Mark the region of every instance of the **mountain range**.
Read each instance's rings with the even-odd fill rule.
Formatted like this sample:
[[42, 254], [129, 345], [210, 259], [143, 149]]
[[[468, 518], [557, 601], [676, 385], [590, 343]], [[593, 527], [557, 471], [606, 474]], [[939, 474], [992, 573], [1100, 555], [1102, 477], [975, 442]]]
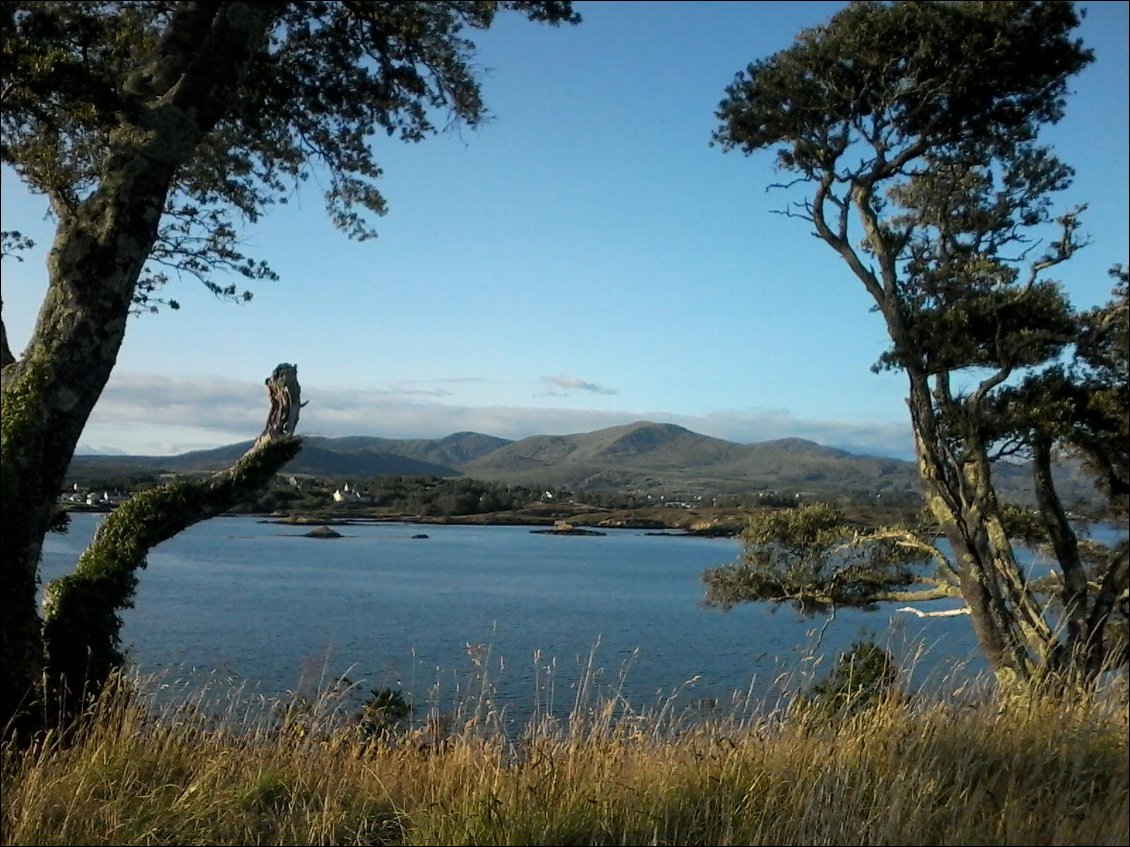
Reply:
[[[532, 436], [515, 441], [474, 432], [458, 432], [439, 439], [394, 439], [365, 436], [334, 437], [305, 436], [303, 451], [283, 469], [286, 474], [360, 478], [382, 475], [468, 477], [481, 480], [533, 486], [564, 487], [580, 491], [658, 490], [721, 494], [774, 491], [857, 496], [915, 496], [920, 488], [914, 463], [897, 459], [859, 455], [794, 437], [745, 445], [699, 434], [673, 424], [642, 421], [586, 433]], [[251, 440], [208, 450], [193, 451], [173, 456], [75, 455], [70, 469], [73, 481], [155, 472], [182, 473], [212, 472], [229, 466], [251, 446]], [[1002, 489], [1021, 491], [1027, 488], [1028, 471], [1020, 466], [997, 466]], [[1074, 469], [1064, 468], [1065, 498], [1090, 498], [1087, 481]]]

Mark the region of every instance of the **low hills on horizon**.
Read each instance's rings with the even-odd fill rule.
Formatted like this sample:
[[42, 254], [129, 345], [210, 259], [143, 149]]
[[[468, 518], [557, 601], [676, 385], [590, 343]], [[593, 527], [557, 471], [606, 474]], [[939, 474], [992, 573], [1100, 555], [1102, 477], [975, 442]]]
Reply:
[[[361, 478], [385, 475], [459, 477], [523, 486], [565, 488], [577, 491], [656, 491], [711, 494], [744, 494], [762, 492], [798, 492], [815, 496], [916, 498], [920, 489], [915, 463], [899, 459], [859, 455], [795, 437], [743, 444], [699, 434], [674, 424], [642, 421], [571, 435], [539, 435], [513, 440], [472, 432], [459, 432], [437, 439], [395, 439], [372, 436], [303, 436], [304, 450], [282, 470], [293, 475]], [[82, 483], [99, 478], [158, 473], [188, 474], [214, 472], [228, 467], [251, 446], [251, 440], [172, 456], [75, 455], [68, 479]], [[1010, 493], [1027, 489], [1028, 471], [1018, 466], [999, 466], [1002, 485]], [[1067, 499], [1094, 499], [1087, 480], [1075, 471], [1065, 474]]]

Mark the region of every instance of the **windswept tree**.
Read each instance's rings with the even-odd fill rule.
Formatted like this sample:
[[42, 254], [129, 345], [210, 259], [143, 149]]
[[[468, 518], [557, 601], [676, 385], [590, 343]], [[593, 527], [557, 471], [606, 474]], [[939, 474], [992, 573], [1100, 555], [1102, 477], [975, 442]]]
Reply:
[[372, 140], [383, 135], [414, 143], [453, 123], [474, 127], [485, 115], [469, 32], [489, 28], [498, 13], [513, 12], [550, 24], [579, 21], [569, 2], [342, 2], [5, 2], [0, 13], [2, 162], [49, 202], [57, 230], [47, 261], [48, 286], [30, 342], [18, 358], [9, 351], [6, 332], [2, 353], [2, 577], [5, 588], [0, 679], [0, 726], [13, 727], [12, 719], [44, 692], [36, 688], [46, 668], [49, 688], [75, 692], [84, 684], [79, 668], [101, 675], [116, 654], [116, 612], [132, 595], [132, 573], [152, 546], [259, 486], [298, 449], [293, 433], [282, 433], [255, 458], [255, 473], [190, 489], [153, 494], [93, 542], [101, 552], [66, 585], [48, 592], [48, 639], [35, 602], [41, 550], [77, 440], [114, 367], [130, 313], [176, 302], [163, 296], [171, 276], [196, 278], [222, 298], [245, 298], [232, 278], [248, 281], [275, 277], [269, 266], [240, 252], [238, 233], [315, 172], [327, 187], [324, 200], [332, 224], [354, 239], [373, 236], [371, 219], [386, 212]]
[[[715, 144], [749, 154], [774, 148], [778, 167], [807, 191], [783, 211], [806, 222], [871, 296], [891, 343], [875, 367], [904, 372], [917, 461], [928, 513], [953, 550], [951, 568], [932, 590], [950, 589], [964, 599], [980, 646], [1002, 685], [1041, 679], [1092, 679], [1104, 663], [1126, 663], [1125, 642], [1109, 639], [1112, 623], [1126, 603], [1127, 559], [1124, 549], [1087, 568], [1049, 472], [1052, 450], [1060, 445], [1083, 451], [1125, 514], [1126, 412], [1125, 291], [1103, 310], [1079, 315], [1048, 272], [1081, 249], [1079, 207], [1054, 216], [1051, 197], [1069, 186], [1073, 171], [1037, 140], [1040, 128], [1063, 117], [1068, 83], [1093, 57], [1072, 34], [1080, 19], [1069, 2], [854, 2], [824, 25], [801, 32], [792, 46], [738, 72], [719, 107]], [[1052, 611], [1018, 564], [1013, 517], [994, 489], [994, 462], [1006, 454], [1032, 457], [1039, 508], [1033, 524], [1054, 550], [1059, 608]]]
[[[919, 601], [955, 595], [953, 571], [945, 557], [918, 534], [906, 528], [863, 530], [849, 526], [842, 512], [835, 506], [818, 502], [790, 508], [753, 511], [740, 537], [744, 549], [740, 561], [708, 569], [701, 574], [707, 590], [705, 604], [727, 610], [736, 604], [756, 599], [791, 604], [802, 614], [833, 610], [837, 606], [869, 607], [880, 601]], [[921, 566], [933, 559], [939, 566], [934, 576], [928, 575]]]

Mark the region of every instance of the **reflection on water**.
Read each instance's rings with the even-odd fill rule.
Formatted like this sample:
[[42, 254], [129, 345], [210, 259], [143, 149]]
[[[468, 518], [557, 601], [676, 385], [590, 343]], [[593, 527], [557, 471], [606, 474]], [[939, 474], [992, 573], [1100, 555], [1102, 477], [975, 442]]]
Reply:
[[[912, 667], [911, 685], [918, 686], [983, 670], [967, 617], [919, 619], [896, 611], [894, 603], [875, 611], [841, 610], [832, 618], [800, 618], [790, 609], [748, 603], [725, 613], [702, 607], [701, 570], [734, 560], [740, 548], [733, 540], [650, 535], [637, 530], [611, 530], [602, 537], [554, 537], [515, 527], [428, 526], [423, 540], [418, 525], [380, 524], [340, 527], [343, 539], [306, 539], [301, 529], [239, 516], [200, 523], [152, 551], [140, 581], [135, 608], [124, 611], [123, 643], [142, 674], [165, 673], [172, 680], [231, 678], [270, 698], [347, 678], [361, 698], [375, 687], [400, 688], [411, 702], [447, 705], [482, 697], [519, 721], [534, 711], [568, 712], [579, 700], [617, 696], [632, 707], [647, 708], [676, 694], [688, 703], [729, 703], [734, 695], [773, 696], [782, 673], [796, 686], [823, 672], [831, 658], [859, 638], [876, 638]], [[44, 582], [71, 569], [103, 516], [74, 513], [69, 533], [48, 535], [42, 569]], [[951, 608], [961, 603], [941, 600], [930, 608]]]

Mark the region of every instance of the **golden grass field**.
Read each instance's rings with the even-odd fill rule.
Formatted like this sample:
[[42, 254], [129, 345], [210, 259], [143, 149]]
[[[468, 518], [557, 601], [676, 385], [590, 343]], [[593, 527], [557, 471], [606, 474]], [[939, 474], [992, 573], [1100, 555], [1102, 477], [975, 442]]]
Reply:
[[191, 700], [158, 711], [124, 685], [94, 705], [82, 730], [66, 738], [59, 733], [3, 751], [3, 844], [78, 845], [209, 844], [442, 845], [1126, 845], [1130, 836], [1127, 702], [1124, 676], [1098, 696], [1065, 700], [1032, 696], [1000, 702], [973, 684], [944, 699], [890, 695], [842, 702], [834, 712], [797, 698], [690, 717], [668, 701], [636, 710], [610, 699], [582, 702], [561, 720], [539, 713], [517, 736], [503, 731], [486, 695], [445, 715], [434, 710], [400, 729], [362, 735], [355, 720], [343, 719], [337, 694], [209, 717]]

